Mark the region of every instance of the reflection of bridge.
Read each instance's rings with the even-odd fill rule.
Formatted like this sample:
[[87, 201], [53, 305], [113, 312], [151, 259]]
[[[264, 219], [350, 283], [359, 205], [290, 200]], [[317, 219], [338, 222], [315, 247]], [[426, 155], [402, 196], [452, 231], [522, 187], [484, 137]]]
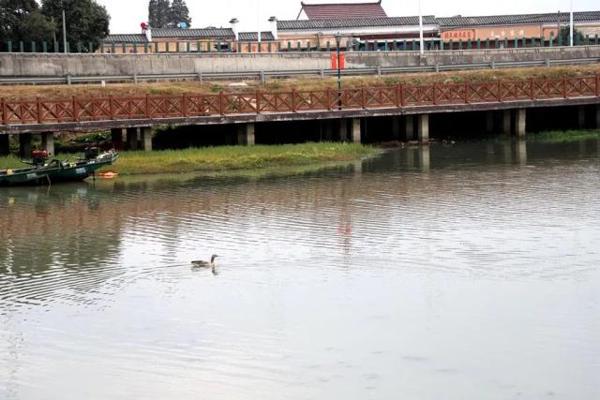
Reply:
[[[579, 106], [600, 103], [600, 74], [581, 77], [552, 79], [502, 80], [483, 82], [449, 83], [426, 85], [403, 85], [308, 91], [200, 94], [196, 95], [88, 98], [17, 100], [2, 100], [0, 107], [0, 133], [22, 135], [21, 145], [26, 146], [32, 133], [42, 133], [45, 145], [52, 148], [52, 132], [69, 131], [88, 131], [112, 129], [115, 140], [119, 140], [123, 129], [127, 129], [128, 143], [133, 147], [137, 146], [137, 129], [141, 128], [143, 149], [151, 149], [150, 127], [160, 124], [191, 125], [239, 124], [242, 128], [237, 139], [244, 144], [254, 144], [254, 123], [274, 121], [295, 121], [319, 119], [340, 119], [340, 139], [358, 142], [361, 138], [361, 118], [385, 116], [406, 116], [402, 125], [398, 119], [395, 130], [400, 131], [403, 125], [407, 139], [427, 140], [429, 136], [429, 115], [435, 113], [503, 110], [500, 131], [515, 133], [520, 136], [525, 134], [526, 108], [556, 106]], [[6, 145], [6, 135], [0, 135], [0, 152]], [[416, 130], [412, 116], [416, 116]], [[493, 123], [493, 115], [488, 119]], [[600, 114], [596, 118], [600, 123]]]

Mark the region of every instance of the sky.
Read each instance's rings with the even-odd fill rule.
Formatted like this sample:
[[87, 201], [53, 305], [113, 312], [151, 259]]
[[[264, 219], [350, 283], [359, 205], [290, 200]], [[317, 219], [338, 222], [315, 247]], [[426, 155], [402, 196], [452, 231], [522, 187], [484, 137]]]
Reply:
[[[256, 31], [260, 23], [260, 30], [270, 30], [268, 21], [269, 16], [275, 16], [279, 19], [296, 19], [300, 8], [300, 0], [216, 0], [212, 1], [196, 0], [186, 0], [194, 28], [203, 28], [208, 26], [229, 27], [229, 22], [234, 16], [240, 20], [239, 31]], [[457, 15], [469, 16], [480, 15], [509, 14], [568, 11], [572, 0], [533, 0], [513, 1], [455, 0], [421, 0], [423, 14], [441, 17]], [[147, 12], [148, 0], [95, 0], [99, 3], [105, 5], [111, 17], [110, 33], [138, 33], [141, 22], [147, 21]], [[418, 15], [418, 1], [383, 0], [382, 4], [389, 16], [405, 16]], [[583, 11], [600, 10], [599, 0], [574, 0], [574, 11]], [[306, 3], [339, 2], [356, 2], [353, 0], [340, 0], [321, 1], [313, 0]]]

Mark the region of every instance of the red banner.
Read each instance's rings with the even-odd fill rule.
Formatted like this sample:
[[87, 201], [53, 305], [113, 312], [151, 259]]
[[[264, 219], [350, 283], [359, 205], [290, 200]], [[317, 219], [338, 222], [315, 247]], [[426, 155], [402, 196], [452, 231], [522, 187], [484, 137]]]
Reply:
[[[337, 53], [332, 53], [331, 56], [331, 69], [336, 70], [338, 69], [338, 57]], [[340, 53], [339, 58], [339, 64], [341, 70], [345, 69], [345, 55], [344, 53]]]

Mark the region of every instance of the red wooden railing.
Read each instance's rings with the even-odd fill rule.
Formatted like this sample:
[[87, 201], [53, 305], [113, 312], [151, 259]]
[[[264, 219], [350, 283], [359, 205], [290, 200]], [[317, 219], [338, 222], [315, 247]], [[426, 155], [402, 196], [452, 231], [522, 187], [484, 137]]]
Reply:
[[479, 104], [529, 100], [566, 99], [586, 97], [600, 97], [600, 75], [551, 79], [501, 80], [490, 82], [476, 82], [423, 85], [402, 85], [383, 87], [368, 87], [344, 89], [340, 91], [331, 89], [315, 91], [261, 92], [236, 94], [224, 93], [208, 95], [200, 94], [188, 94], [180, 96], [159, 96], [84, 98], [77, 97], [61, 100], [46, 100], [39, 98], [32, 100], [0, 100], [0, 125], [46, 124], [139, 119], [143, 120], [265, 113], [290, 113], [389, 108], [404, 108], [424, 106], [437, 106], [441, 108], [451, 105]]

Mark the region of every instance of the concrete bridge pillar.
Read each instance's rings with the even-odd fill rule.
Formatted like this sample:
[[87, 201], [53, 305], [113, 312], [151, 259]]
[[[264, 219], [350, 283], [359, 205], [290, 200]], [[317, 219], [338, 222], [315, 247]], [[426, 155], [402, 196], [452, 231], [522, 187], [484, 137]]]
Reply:
[[339, 131], [339, 140], [343, 142], [348, 141], [348, 120], [346, 119], [342, 119], [340, 120]]
[[401, 136], [401, 117], [392, 117], [392, 139], [395, 140], [400, 140]]
[[362, 137], [361, 122], [360, 118], [356, 118], [352, 119], [352, 127], [351, 125], [352, 133], [352, 142], [357, 143], [361, 143], [362, 141]]
[[49, 156], [51, 156], [55, 155], [54, 133], [52, 132], [45, 132], [41, 134], [42, 149], [47, 151]]
[[526, 133], [526, 109], [522, 108], [523, 109], [519, 109], [515, 110], [515, 131], [517, 138], [521, 138], [525, 137]]
[[334, 123], [336, 122], [333, 120], [325, 120], [324, 123], [324, 140], [327, 141], [332, 141], [333, 139]]
[[123, 139], [125, 130], [121, 128], [111, 129], [111, 139], [114, 150], [115, 149], [119, 151], [124, 150], [124, 141]]
[[486, 124], [485, 129], [486, 134], [490, 134], [494, 133], [494, 112], [492, 111], [487, 111], [485, 114]]
[[153, 147], [152, 138], [152, 128], [150, 127], [142, 127], [144, 128], [140, 128], [141, 136], [141, 140], [142, 150], [147, 151], [152, 151]]
[[247, 124], [243, 124], [239, 126], [238, 137], [238, 145], [242, 145], [251, 146], [255, 145], [255, 123], [249, 123]]
[[418, 116], [418, 140], [423, 143], [425, 142], [429, 142], [429, 114], [423, 114]]
[[431, 167], [431, 163], [430, 146], [420, 146], [419, 149], [419, 166], [422, 172], [429, 172]]
[[24, 133], [19, 135], [19, 156], [24, 159], [28, 159], [31, 158], [32, 146], [32, 135], [29, 133]]
[[414, 117], [409, 115], [405, 117], [404, 122], [404, 130], [405, 140], [410, 141], [415, 140], [414, 119]]
[[521, 165], [526, 165], [527, 163], [527, 141], [523, 140], [520, 140], [516, 142], [515, 147], [515, 157], [517, 162]]
[[0, 134], [0, 156], [10, 155], [10, 136], [7, 134]]
[[585, 120], [585, 106], [578, 106], [577, 109], [577, 125], [578, 129], [583, 129], [586, 127]]
[[138, 149], [138, 128], [127, 128], [126, 132], [127, 140], [127, 150], [132, 151], [134, 151]]
[[508, 135], [509, 137], [512, 133], [511, 124], [511, 110], [503, 110], [502, 113], [501, 128], [502, 134]]

